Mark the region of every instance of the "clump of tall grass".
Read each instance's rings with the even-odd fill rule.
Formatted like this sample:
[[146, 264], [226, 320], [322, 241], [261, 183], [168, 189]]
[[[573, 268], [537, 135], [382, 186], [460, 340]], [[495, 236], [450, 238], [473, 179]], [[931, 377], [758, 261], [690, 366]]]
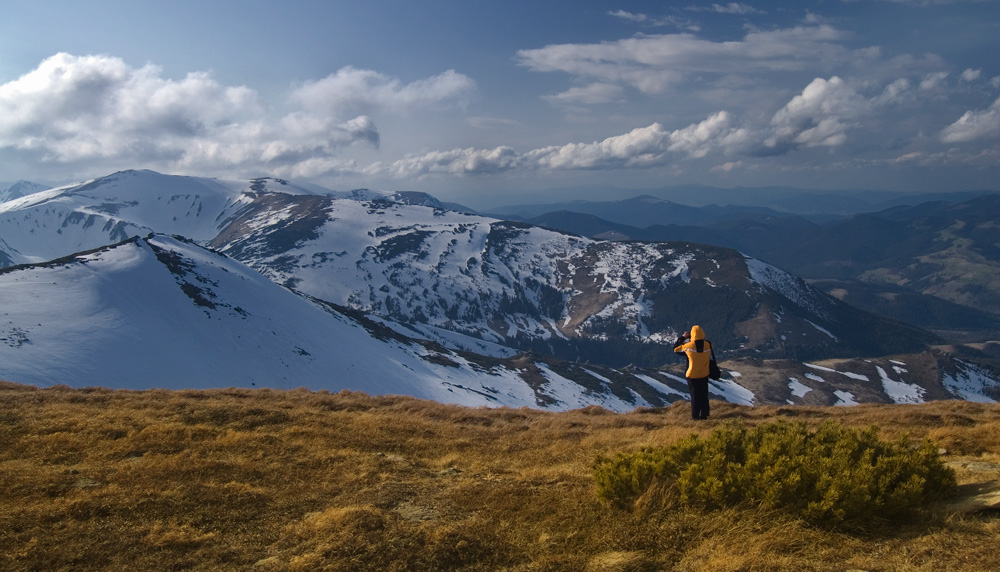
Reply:
[[665, 508], [673, 505], [709, 510], [746, 505], [785, 511], [811, 524], [834, 528], [852, 529], [875, 522], [895, 522], [911, 515], [934, 500], [945, 497], [956, 488], [955, 473], [941, 461], [937, 448], [929, 439], [915, 445], [905, 436], [893, 442], [880, 440], [876, 426], [865, 429], [850, 428], [828, 420], [812, 431], [803, 423], [779, 421], [749, 428], [740, 423], [727, 423], [704, 438], [694, 434], [666, 447], [648, 448], [632, 453], [619, 453], [613, 458], [598, 456], [592, 467], [599, 498], [619, 508], [632, 508], [638, 503]]

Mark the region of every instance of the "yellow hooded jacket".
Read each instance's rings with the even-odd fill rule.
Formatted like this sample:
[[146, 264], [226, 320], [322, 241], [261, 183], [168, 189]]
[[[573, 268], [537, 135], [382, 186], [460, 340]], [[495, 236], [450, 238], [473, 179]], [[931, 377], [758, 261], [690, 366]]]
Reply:
[[[684, 353], [688, 359], [689, 364], [686, 373], [686, 377], [694, 379], [709, 377], [709, 366], [712, 347], [710, 342], [705, 339], [705, 332], [700, 326], [696, 325], [691, 328], [691, 339], [685, 343], [677, 346], [673, 349], [677, 353]], [[702, 346], [699, 352], [698, 346]]]

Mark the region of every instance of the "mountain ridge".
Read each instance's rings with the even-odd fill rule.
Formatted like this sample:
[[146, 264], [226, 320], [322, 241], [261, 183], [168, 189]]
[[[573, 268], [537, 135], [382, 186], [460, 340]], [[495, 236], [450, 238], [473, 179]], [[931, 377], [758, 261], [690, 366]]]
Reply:
[[[925, 304], [941, 307], [946, 302], [965, 306], [964, 314], [985, 312], [977, 321], [986, 325], [1000, 319], [1000, 306], [996, 304], [1000, 271], [1000, 233], [993, 222], [1000, 216], [1000, 196], [991, 194], [953, 204], [937, 201], [820, 221], [792, 215], [769, 217], [752, 214], [729, 220], [717, 220], [704, 225], [654, 225], [643, 228], [602, 219], [589, 214], [560, 211], [541, 215], [527, 222], [585, 235], [616, 240], [691, 240], [729, 246], [813, 281], [855, 281], [859, 287], [851, 289], [853, 303], [891, 317], [912, 316], [916, 306], [885, 304], [898, 296], [894, 288], [903, 287], [915, 296], [925, 296]], [[977, 334], [955, 333], [973, 342], [996, 338], [1000, 331], [995, 325], [987, 325]], [[941, 322], [921, 321], [919, 325], [948, 332], [963, 329], [942, 327]]]
[[[679, 329], [698, 322], [707, 328], [724, 359], [796, 358], [802, 360], [914, 354], [927, 350], [934, 337], [910, 326], [880, 319], [843, 304], [779, 269], [725, 248], [689, 243], [623, 243], [595, 240], [525, 224], [454, 212], [428, 203], [425, 196], [359, 190], [350, 198], [277, 179], [238, 181], [173, 177], [152, 172], [124, 171], [80, 185], [47, 191], [0, 204], [0, 247], [19, 272], [40, 271], [38, 263], [152, 232], [183, 235], [192, 245], [212, 246], [219, 256], [264, 272], [273, 287], [319, 303], [335, 313], [360, 312], [373, 322], [353, 335], [370, 336], [374, 323], [413, 340], [438, 366], [460, 369], [471, 378], [495, 366], [510, 373], [512, 383], [531, 395], [515, 403], [558, 408], [609, 401], [615, 409], [669, 402], [686, 396], [683, 378], [663, 364], [677, 363], [670, 346]], [[218, 279], [170, 279], [168, 290], [202, 313], [245, 305], [217, 303], [223, 296], [210, 285]], [[835, 403], [833, 384], [792, 391], [779, 373], [803, 366], [766, 367], [779, 389], [765, 392], [794, 401], [805, 395]], [[741, 386], [735, 371], [713, 386], [717, 395], [741, 403], [763, 398]], [[938, 372], [923, 379], [923, 395], [957, 395], [946, 387], [944, 372], [963, 368], [955, 364], [924, 368]], [[24, 348], [31, 311], [4, 337], [10, 348]], [[894, 399], [878, 375], [866, 374], [875, 388], [868, 399]], [[458, 390], [490, 403], [489, 392], [464, 381]], [[971, 394], [989, 396], [991, 378], [985, 374]], [[159, 265], [185, 271], [167, 248]], [[236, 311], [233, 324], [245, 322]]]
[[[574, 383], [557, 373], [566, 369], [561, 364], [522, 363], [523, 371], [500, 359], [487, 360], [405, 337], [337, 307], [294, 294], [238, 262], [181, 239], [154, 234], [39, 264], [23, 265], [0, 270], [0, 289], [8, 305], [0, 329], [0, 371], [5, 378], [23, 383], [47, 385], [55, 379], [74, 386], [101, 385], [127, 389], [170, 388], [207, 388], [225, 386], [358, 390], [376, 394], [395, 393], [472, 406], [540, 406], [556, 410], [595, 405], [623, 411], [641, 405], [663, 405], [680, 397], [682, 385], [663, 376], [659, 388], [594, 365], [590, 384]], [[618, 379], [600, 383], [597, 371]]]
[[[959, 202], [980, 196], [999, 193], [1000, 189], [986, 189], [967, 191], [921, 192], [862, 190], [843, 190], [765, 186], [739, 186], [728, 188], [689, 184], [640, 189], [629, 189], [607, 186], [567, 189], [548, 189], [507, 195], [529, 197], [535, 202], [519, 202], [480, 208], [480, 212], [504, 216], [519, 213], [526, 213], [525, 218], [564, 208], [568, 205], [594, 205], [602, 203], [613, 203], [644, 196], [697, 208], [715, 205], [730, 207], [764, 208], [787, 214], [798, 214], [803, 216], [824, 215], [840, 216], [881, 210], [902, 205], [915, 205], [930, 201]], [[568, 195], [576, 198], [569, 200], [555, 200], [545, 203], [536, 201], [539, 196], [559, 197]], [[625, 197], [618, 200], [610, 197]]]
[[[850, 332], [830, 321], [847, 314], [874, 327], [874, 322], [774, 268], [758, 265], [755, 279], [741, 254], [716, 247], [686, 243], [621, 243], [591, 240], [523, 224], [397, 204], [347, 203], [329, 199], [261, 197], [247, 206], [209, 245], [264, 272], [275, 281], [317, 297], [409, 324], [423, 324], [470, 333], [490, 341], [573, 359], [582, 358], [589, 341], [611, 337], [634, 344], [608, 365], [663, 363], [681, 323], [698, 321], [700, 312], [689, 303], [702, 296], [734, 311], [724, 321], [701, 315], [700, 320], [724, 345], [734, 349], [751, 341], [762, 357], [806, 357], [820, 353], [911, 351], [932, 339], [913, 330], [884, 335], [868, 344], [822, 343], [847, 338]], [[777, 296], [764, 305], [781, 314], [794, 307], [783, 326], [761, 306], [762, 296]], [[784, 337], [763, 339], [753, 319], [770, 331], [785, 330]], [[916, 337], [911, 345], [889, 346], [906, 336]], [[900, 329], [886, 322], [878, 328]]]

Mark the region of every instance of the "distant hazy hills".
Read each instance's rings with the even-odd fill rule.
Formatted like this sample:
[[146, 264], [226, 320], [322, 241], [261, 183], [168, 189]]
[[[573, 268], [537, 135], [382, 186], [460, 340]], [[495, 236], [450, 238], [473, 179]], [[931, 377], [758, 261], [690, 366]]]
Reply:
[[[688, 224], [695, 221], [674, 218], [695, 213], [691, 210], [674, 211], [669, 206], [710, 207], [695, 216], [702, 216], [713, 211], [743, 213], [756, 210], [764, 212], [782, 213], [824, 218], [870, 212], [876, 212], [900, 206], [912, 206], [934, 201], [956, 203], [998, 192], [992, 190], [931, 193], [910, 193], [886, 191], [824, 191], [785, 187], [751, 187], [721, 188], [696, 185], [681, 185], [649, 190], [637, 197], [635, 191], [621, 189], [605, 188], [601, 194], [607, 197], [618, 195], [625, 199], [579, 200], [550, 203], [519, 204], [486, 209], [482, 212], [507, 218], [527, 219], [550, 212], [565, 210], [586, 214], [594, 214], [611, 221], [640, 226], [655, 224]], [[617, 218], [621, 216], [635, 216], [636, 212], [629, 208], [638, 204], [649, 208], [648, 216], [666, 216], [649, 222]], [[547, 196], [546, 192], [539, 192], [537, 196]]]
[[[526, 219], [532, 224], [602, 239], [652, 241], [687, 241], [720, 245], [736, 249], [815, 282], [833, 295], [859, 307], [934, 330], [947, 332], [967, 340], [997, 339], [1000, 324], [1000, 195], [990, 194], [969, 198], [967, 193], [951, 197], [959, 202], [935, 201], [893, 207], [873, 212], [833, 217], [805, 217], [762, 207], [718, 206], [691, 207], [648, 196], [607, 203], [583, 203], [552, 205], [558, 209]], [[541, 207], [520, 207], [518, 212], [530, 212]]]

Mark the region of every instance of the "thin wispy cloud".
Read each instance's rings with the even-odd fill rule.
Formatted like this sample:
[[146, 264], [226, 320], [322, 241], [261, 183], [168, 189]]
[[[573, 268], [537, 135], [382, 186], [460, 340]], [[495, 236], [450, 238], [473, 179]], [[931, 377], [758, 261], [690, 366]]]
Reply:
[[674, 15], [666, 15], [652, 16], [642, 13], [634, 13], [623, 10], [607, 12], [610, 16], [635, 23], [647, 27], [668, 27], [696, 32], [701, 30], [701, 26], [692, 20]]
[[642, 36], [597, 44], [560, 44], [518, 51], [519, 64], [533, 71], [565, 73], [579, 79], [631, 87], [645, 93], [661, 93], [687, 78], [701, 74], [735, 74], [748, 75], [761, 72], [786, 71], [801, 71], [821, 60], [826, 65], [836, 62], [847, 62], [851, 57], [851, 51], [839, 43], [844, 34], [831, 26], [821, 25], [748, 33], [741, 41], [710, 41], [692, 34], [670, 34]]
[[947, 72], [942, 71], [929, 74], [926, 75], [919, 85], [920, 89], [925, 90], [933, 90], [942, 87], [950, 74]]
[[766, 11], [758, 9], [748, 4], [733, 2], [725, 4], [714, 3], [707, 6], [689, 6], [686, 10], [700, 12], [712, 12], [720, 14], [733, 14], [737, 15], [760, 14], [766, 14]]
[[581, 87], [575, 87], [559, 94], [543, 96], [551, 103], [560, 105], [575, 104], [580, 104], [593, 105], [606, 103], [622, 100], [624, 95], [624, 89], [618, 85], [606, 83], [594, 83]]
[[632, 13], [621, 9], [619, 10], [609, 12], [609, 15], [625, 20], [640, 23], [648, 22], [649, 18], [647, 15], [639, 13]]
[[[896, 4], [916, 6], [944, 5], [966, 3], [978, 3], [983, 4], [993, 2], [996, 0], [870, 0], [877, 2], [884, 2]], [[864, 0], [841, 0], [847, 3], [859, 2]]]
[[319, 112], [342, 115], [346, 113], [370, 113], [375, 107], [404, 112], [435, 105], [463, 104], [476, 90], [475, 82], [469, 77], [451, 70], [432, 77], [405, 84], [398, 79], [389, 77], [375, 71], [346, 67], [323, 79], [305, 82], [291, 93], [290, 99], [305, 108]]

